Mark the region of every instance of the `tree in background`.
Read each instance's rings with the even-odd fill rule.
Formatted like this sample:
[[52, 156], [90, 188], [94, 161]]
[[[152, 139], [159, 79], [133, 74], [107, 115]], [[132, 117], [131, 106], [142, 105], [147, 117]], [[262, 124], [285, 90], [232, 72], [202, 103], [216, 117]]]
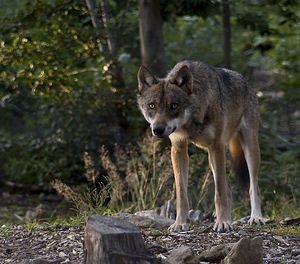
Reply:
[[231, 67], [231, 33], [230, 14], [230, 5], [229, 0], [222, 0], [222, 11], [223, 31], [223, 51], [224, 63], [224, 67], [230, 69]]
[[86, 0], [86, 2], [90, 15], [93, 27], [94, 27], [100, 51], [107, 66], [107, 70], [111, 76], [111, 83], [115, 90], [116, 94], [119, 99], [119, 104], [116, 104], [117, 107], [116, 112], [120, 129], [123, 129], [122, 133], [126, 133], [129, 125], [128, 122], [127, 117], [124, 113], [122, 107], [126, 101], [126, 93], [124, 88], [125, 84], [123, 76], [122, 68], [118, 60], [120, 53], [123, 35], [117, 33], [121, 32], [120, 28], [116, 28], [115, 24], [109, 23], [113, 20], [110, 4], [109, 6], [109, 1], [105, 0], [97, 1], [99, 2], [98, 6], [95, 0]]
[[155, 74], [160, 77], [165, 76], [166, 72], [166, 66], [164, 50], [163, 35], [163, 24], [160, 5], [160, 0], [140, 0], [138, 5], [139, 13], [139, 31], [140, 43], [141, 57], [142, 63], [146, 66]]

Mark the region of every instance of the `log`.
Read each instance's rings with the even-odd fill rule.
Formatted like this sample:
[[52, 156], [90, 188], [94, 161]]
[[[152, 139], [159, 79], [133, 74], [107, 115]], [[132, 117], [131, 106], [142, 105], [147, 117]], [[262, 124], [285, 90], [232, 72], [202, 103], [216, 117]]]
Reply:
[[85, 227], [84, 242], [85, 254], [84, 263], [87, 264], [150, 264], [157, 263], [154, 256], [150, 255], [145, 246], [141, 235], [137, 228], [133, 225], [124, 220], [113, 217], [96, 215], [87, 217]]

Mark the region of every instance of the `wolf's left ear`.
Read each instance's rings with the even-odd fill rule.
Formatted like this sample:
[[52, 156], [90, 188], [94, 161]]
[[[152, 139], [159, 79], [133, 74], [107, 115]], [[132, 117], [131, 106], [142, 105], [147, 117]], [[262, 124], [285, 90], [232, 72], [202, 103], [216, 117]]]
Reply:
[[181, 67], [172, 78], [171, 81], [171, 83], [173, 83], [182, 88], [189, 94], [193, 93], [192, 92], [193, 79], [192, 74], [189, 68], [185, 65]]
[[153, 85], [154, 84], [158, 83], [158, 82], [155, 76], [151, 73], [149, 69], [142, 65], [139, 70], [138, 73], [138, 92], [141, 93], [144, 89]]

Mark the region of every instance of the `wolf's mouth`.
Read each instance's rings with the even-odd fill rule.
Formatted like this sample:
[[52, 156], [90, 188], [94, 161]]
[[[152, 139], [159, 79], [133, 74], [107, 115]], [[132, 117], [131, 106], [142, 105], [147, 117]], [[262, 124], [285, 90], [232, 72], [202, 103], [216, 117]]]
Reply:
[[[177, 128], [176, 126], [174, 127], [173, 127], [171, 131], [168, 129], [156, 129], [152, 130], [153, 135], [160, 138], [164, 138], [167, 137], [173, 133]], [[169, 130], [170, 132], [167, 131]]]

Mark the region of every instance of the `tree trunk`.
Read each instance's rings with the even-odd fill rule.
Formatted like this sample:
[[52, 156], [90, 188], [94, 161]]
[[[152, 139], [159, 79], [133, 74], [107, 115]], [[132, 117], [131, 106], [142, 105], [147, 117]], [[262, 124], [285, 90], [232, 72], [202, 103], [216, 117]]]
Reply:
[[152, 71], [156, 76], [163, 77], [166, 73], [166, 67], [164, 50], [163, 41], [163, 23], [160, 10], [160, 0], [139, 0], [139, 28], [140, 42], [142, 63]]
[[98, 17], [97, 12], [97, 8], [95, 0], [86, 0], [86, 4], [88, 8], [90, 15], [92, 23], [92, 24], [95, 29], [96, 34], [100, 52], [104, 54], [108, 53], [108, 46], [106, 41], [103, 41], [100, 35], [101, 29], [101, 24], [103, 24], [99, 22], [102, 20]]
[[[127, 116], [124, 112], [124, 102], [126, 102], [126, 95], [125, 82], [123, 76], [122, 68], [118, 61], [118, 55], [120, 48], [121, 38], [115, 32], [114, 28], [112, 28], [110, 23], [112, 16], [110, 10], [109, 2], [106, 0], [100, 0], [100, 6], [97, 7], [95, 0], [85, 0], [89, 11], [93, 26], [95, 28], [97, 36], [97, 40], [99, 44], [100, 51], [106, 62], [109, 67], [108, 70], [109, 74], [112, 76], [111, 81], [112, 87], [115, 88], [116, 93], [115, 94], [117, 99], [115, 111], [117, 116], [118, 122], [119, 127], [125, 132], [128, 130], [129, 124]], [[97, 9], [101, 11], [100, 15], [96, 15], [98, 14]], [[100, 36], [101, 29], [103, 34]]]
[[87, 264], [152, 264], [157, 263], [154, 257], [149, 254], [146, 249], [141, 235], [136, 227], [124, 220], [113, 217], [107, 217], [98, 215], [94, 215], [87, 218], [86, 222], [84, 240], [85, 258], [83, 263]]
[[223, 29], [223, 42], [224, 62], [224, 67], [228, 68], [229, 70], [231, 67], [231, 33], [230, 14], [230, 7], [229, 0], [222, 0], [222, 9]]

